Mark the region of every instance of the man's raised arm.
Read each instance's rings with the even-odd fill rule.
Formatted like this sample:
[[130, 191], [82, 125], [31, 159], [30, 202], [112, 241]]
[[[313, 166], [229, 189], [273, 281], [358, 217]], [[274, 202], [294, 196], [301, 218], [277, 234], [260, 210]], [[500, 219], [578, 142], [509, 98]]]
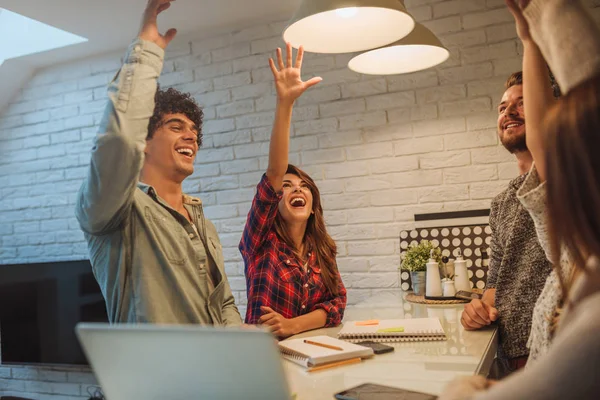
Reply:
[[143, 162], [149, 120], [153, 113], [155, 103], [154, 99], [157, 88], [157, 80], [163, 68], [164, 50], [177, 32], [173, 29], [168, 30], [164, 36], [159, 33], [157, 25], [157, 15], [171, 6], [171, 0], [149, 0], [144, 13], [138, 37], [129, 47], [123, 65], [108, 87], [108, 101], [92, 151], [90, 167], [86, 178], [79, 191], [76, 208], [76, 215], [82, 229], [89, 234], [104, 234], [120, 228], [130, 209]]

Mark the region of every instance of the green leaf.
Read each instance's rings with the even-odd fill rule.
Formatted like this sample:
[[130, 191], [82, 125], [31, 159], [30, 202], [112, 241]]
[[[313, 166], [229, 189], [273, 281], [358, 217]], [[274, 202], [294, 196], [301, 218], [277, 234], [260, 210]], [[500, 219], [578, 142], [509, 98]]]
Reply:
[[430, 258], [431, 250], [433, 250], [433, 257], [437, 262], [441, 264], [442, 253], [440, 248], [433, 245], [429, 240], [423, 240], [417, 245], [412, 245], [405, 251], [401, 267], [403, 269], [411, 271], [426, 271], [426, 265]]

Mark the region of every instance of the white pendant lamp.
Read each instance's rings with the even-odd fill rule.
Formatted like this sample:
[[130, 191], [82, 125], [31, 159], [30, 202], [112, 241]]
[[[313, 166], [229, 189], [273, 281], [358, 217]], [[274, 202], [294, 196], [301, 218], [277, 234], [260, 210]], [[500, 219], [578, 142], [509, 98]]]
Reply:
[[402, 38], [412, 31], [415, 23], [401, 0], [303, 0], [298, 10], [283, 33], [283, 39], [297, 49], [302, 44], [306, 51], [317, 53], [344, 53], [368, 50], [386, 45]]
[[363, 53], [351, 59], [348, 65], [351, 70], [364, 74], [385, 75], [408, 73], [426, 69], [440, 64], [444, 62], [448, 59], [450, 54], [440, 41], [430, 30], [420, 23], [416, 23], [414, 30], [407, 36], [400, 40], [389, 45]]

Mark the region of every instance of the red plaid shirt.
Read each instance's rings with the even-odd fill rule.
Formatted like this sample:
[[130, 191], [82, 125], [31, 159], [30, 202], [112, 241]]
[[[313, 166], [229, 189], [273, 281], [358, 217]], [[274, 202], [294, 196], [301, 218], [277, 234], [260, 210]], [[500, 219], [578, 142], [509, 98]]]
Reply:
[[340, 325], [346, 304], [346, 291], [338, 271], [339, 293], [337, 297], [332, 296], [326, 288], [321, 277], [321, 270], [317, 264], [314, 252], [310, 252], [306, 272], [300, 262], [295, 256], [292, 248], [280, 239], [275, 232], [274, 223], [282, 193], [276, 193], [265, 174], [259, 183], [247, 220], [239, 248], [245, 263], [248, 303], [245, 323], [256, 324], [263, 313], [259, 307], [268, 306], [286, 318], [293, 318], [322, 308], [327, 314], [326, 327]]

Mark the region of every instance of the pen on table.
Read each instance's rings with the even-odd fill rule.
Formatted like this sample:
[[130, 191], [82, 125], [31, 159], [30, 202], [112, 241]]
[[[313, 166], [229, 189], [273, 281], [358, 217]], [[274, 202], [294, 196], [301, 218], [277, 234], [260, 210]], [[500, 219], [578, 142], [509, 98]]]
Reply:
[[336, 346], [331, 345], [317, 342], [309, 340], [304, 340], [304, 344], [305, 343], [322, 347], [334, 350], [343, 351], [343, 348]]

